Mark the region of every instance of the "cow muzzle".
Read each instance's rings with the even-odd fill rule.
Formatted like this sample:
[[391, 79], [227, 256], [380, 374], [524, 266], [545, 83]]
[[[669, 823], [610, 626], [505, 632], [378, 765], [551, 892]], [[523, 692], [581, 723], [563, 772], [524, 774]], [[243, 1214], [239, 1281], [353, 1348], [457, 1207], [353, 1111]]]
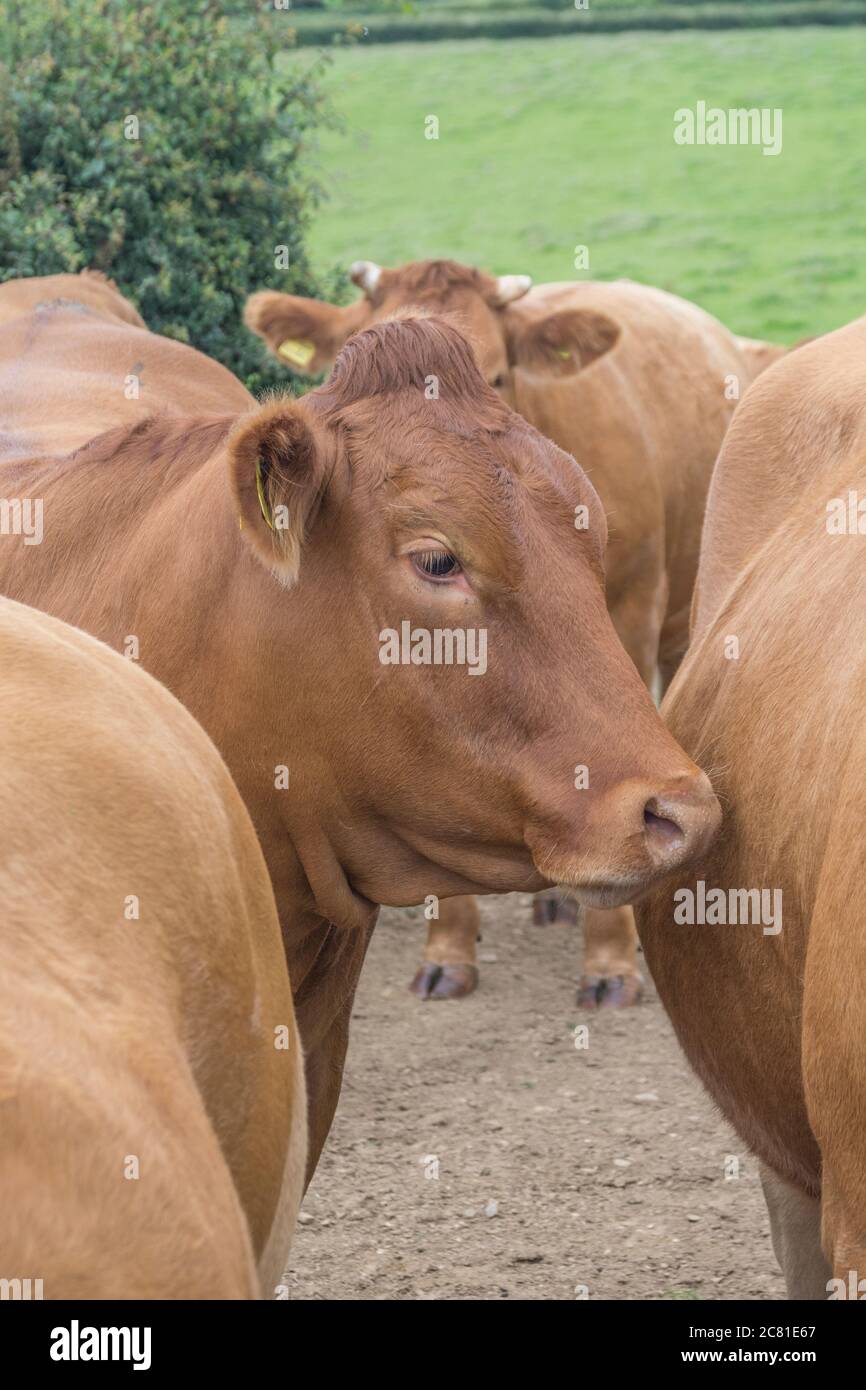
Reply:
[[658, 787], [633, 778], [592, 799], [575, 824], [532, 828], [525, 836], [537, 867], [549, 880], [567, 886], [585, 906], [612, 907], [629, 903], [656, 883], [702, 859], [721, 824], [721, 809], [706, 774], [697, 769]]

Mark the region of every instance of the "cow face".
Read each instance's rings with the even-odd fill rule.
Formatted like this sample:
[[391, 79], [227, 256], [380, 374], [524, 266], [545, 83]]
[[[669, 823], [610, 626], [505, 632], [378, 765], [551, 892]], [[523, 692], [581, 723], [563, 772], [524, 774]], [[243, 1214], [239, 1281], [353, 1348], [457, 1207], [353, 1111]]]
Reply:
[[[277, 693], [286, 684], [280, 707], [256, 712], [257, 728], [276, 731], [278, 760], [292, 765], [294, 793], [284, 804], [302, 860], [316, 824], [360, 899], [406, 906], [433, 895], [538, 888], [551, 879], [569, 883], [587, 903], [628, 902], [648, 884], [701, 851], [716, 825], [718, 808], [707, 781], [669, 736], [609, 623], [603, 589], [604, 515], [597, 497], [577, 463], [516, 416], [481, 377], [465, 340], [450, 324], [432, 317], [389, 321], [355, 335], [340, 355], [328, 383], [299, 401], [275, 400], [239, 422], [228, 456], [244, 537], [261, 566], [253, 603], [272, 623], [266, 643]], [[311, 883], [327, 876], [311, 848], [304, 863]]]
[[471, 343], [482, 375], [513, 407], [515, 403], [513, 374], [516, 368], [533, 376], [560, 379], [581, 371], [616, 345], [621, 329], [613, 320], [595, 311], [580, 309], [549, 310], [524, 299], [532, 285], [529, 276], [513, 275], [494, 277], [451, 261], [414, 262], [395, 269], [384, 269], [369, 261], [356, 262], [349, 273], [364, 295], [348, 308], [274, 292], [261, 292], [250, 297], [245, 310], [246, 325], [263, 338], [288, 369], [302, 375], [316, 376], [330, 367], [343, 343], [353, 332], [411, 310], [447, 314]]

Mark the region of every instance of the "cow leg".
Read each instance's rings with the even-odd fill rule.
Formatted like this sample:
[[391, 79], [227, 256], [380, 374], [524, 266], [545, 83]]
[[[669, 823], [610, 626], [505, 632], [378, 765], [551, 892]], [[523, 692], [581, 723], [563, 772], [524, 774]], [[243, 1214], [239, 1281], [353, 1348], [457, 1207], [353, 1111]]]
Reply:
[[638, 941], [632, 908], [625, 906], [609, 910], [586, 909], [584, 913], [584, 964], [577, 995], [578, 1005], [592, 1009], [603, 1007], [625, 1007], [639, 1002], [643, 988], [643, 980], [637, 965]]
[[566, 888], [552, 888], [536, 893], [533, 902], [533, 923], [537, 926], [545, 926], [555, 924], [574, 925], [577, 920], [577, 903]]
[[789, 1300], [827, 1300], [827, 1282], [830, 1277], [830, 1268], [823, 1251], [821, 1241], [821, 1202], [782, 1178], [761, 1162], [760, 1177], [769, 1215], [773, 1248], [785, 1279]]
[[471, 993], [477, 988], [478, 978], [476, 943], [480, 936], [480, 915], [475, 898], [467, 896], [441, 900], [439, 919], [430, 921], [424, 959], [410, 986], [410, 990], [423, 1000], [434, 999], [458, 998]]

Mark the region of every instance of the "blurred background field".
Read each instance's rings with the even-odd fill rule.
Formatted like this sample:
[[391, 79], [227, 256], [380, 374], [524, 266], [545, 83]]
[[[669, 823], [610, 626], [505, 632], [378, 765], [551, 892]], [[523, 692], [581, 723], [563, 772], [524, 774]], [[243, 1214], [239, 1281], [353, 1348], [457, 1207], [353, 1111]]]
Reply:
[[[538, 280], [629, 277], [665, 287], [697, 301], [741, 332], [787, 341], [832, 328], [866, 311], [866, 142], [863, 138], [866, 29], [810, 28], [723, 32], [632, 33], [556, 39], [488, 40], [338, 48], [325, 79], [341, 128], [318, 132], [318, 175], [329, 197], [313, 218], [308, 250], [320, 268], [364, 257], [388, 264], [430, 256], [451, 256], [503, 273], [529, 273]], [[712, 106], [782, 108], [783, 153], [772, 158], [756, 147], [680, 147], [673, 142], [673, 112], [701, 100]], [[589, 245], [590, 272], [574, 271], [574, 247]], [[424, 138], [427, 115], [439, 118], [439, 140]]]
[[[360, 257], [388, 264], [439, 255], [541, 280], [630, 277], [692, 297], [740, 332], [787, 342], [828, 330], [866, 311], [863, 208], [866, 201], [866, 0], [592, 0], [586, 12], [563, 0], [365, 0], [370, 25], [352, 0], [43, 0], [39, 6], [0, 7], [0, 279], [98, 268], [115, 279], [154, 330], [192, 343], [228, 365], [257, 393], [274, 386], [302, 390], [241, 323], [245, 296], [261, 287], [329, 298], [352, 293], [345, 270]], [[711, 107], [782, 109], [783, 151], [773, 158], [756, 146], [678, 146], [673, 140], [675, 112], [702, 101]], [[575, 269], [575, 247], [589, 247], [589, 270]], [[439, 121], [439, 139], [425, 139], [425, 120]]]

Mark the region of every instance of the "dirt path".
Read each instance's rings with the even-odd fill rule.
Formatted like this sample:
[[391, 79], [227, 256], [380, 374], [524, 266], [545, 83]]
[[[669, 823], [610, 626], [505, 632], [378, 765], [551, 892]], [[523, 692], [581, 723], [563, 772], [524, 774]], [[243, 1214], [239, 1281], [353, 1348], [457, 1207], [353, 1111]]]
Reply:
[[[655, 993], [635, 1011], [579, 1016], [573, 1000], [580, 951], [579, 928], [533, 928], [526, 897], [483, 900], [482, 989], [467, 1001], [420, 1004], [406, 990], [421, 951], [424, 927], [418, 910], [382, 913], [358, 994], [346, 1080], [335, 1126], [305, 1205], [292, 1259], [292, 1296], [302, 1298], [765, 1299], [785, 1296], [771, 1247], [755, 1163], [711, 1107], [683, 1059]], [[589, 1023], [588, 1048], [575, 1048], [574, 1025]], [[729, 1157], [739, 1159], [739, 1177], [725, 1179]]]

